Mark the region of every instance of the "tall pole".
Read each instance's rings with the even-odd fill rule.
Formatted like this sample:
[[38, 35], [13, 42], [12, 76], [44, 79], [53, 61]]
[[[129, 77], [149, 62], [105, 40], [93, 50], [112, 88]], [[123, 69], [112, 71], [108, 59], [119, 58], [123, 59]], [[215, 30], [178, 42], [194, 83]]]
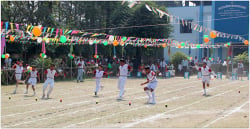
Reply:
[[42, 80], [44, 80], [44, 75], [43, 68], [44, 62], [44, 58], [42, 56]]
[[[199, 16], [200, 26], [203, 26], [203, 1], [201, 0], [200, 3], [200, 12]], [[199, 32], [199, 44], [202, 44], [203, 42], [203, 30], [200, 34]], [[200, 48], [199, 51], [199, 57], [197, 58], [201, 59], [202, 57], [202, 51], [203, 53], [202, 48]]]
[[233, 72], [233, 51], [234, 49], [232, 45], [232, 50], [231, 59], [231, 63], [232, 67], [231, 65], [232, 69], [232, 74]]
[[71, 60], [71, 80], [72, 78], [72, 58]]

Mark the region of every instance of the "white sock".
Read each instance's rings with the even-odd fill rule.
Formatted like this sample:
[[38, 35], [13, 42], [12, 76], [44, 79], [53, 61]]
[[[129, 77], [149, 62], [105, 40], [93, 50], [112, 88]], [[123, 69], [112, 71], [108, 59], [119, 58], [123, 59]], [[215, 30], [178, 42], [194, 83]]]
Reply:
[[204, 88], [204, 94], [206, 94], [206, 88]]
[[149, 90], [145, 91], [149, 98], [150, 100], [151, 98], [149, 91], [147, 91]]
[[152, 102], [156, 103], [155, 102], [155, 92], [154, 91], [150, 93], [152, 93]]

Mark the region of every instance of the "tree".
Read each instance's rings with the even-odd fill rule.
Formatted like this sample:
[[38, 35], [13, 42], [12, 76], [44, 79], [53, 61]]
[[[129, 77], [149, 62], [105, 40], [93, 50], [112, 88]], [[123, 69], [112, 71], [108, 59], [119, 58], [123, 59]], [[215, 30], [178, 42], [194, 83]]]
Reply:
[[[170, 25], [164, 26], [143, 27], [120, 29], [107, 29], [105, 28], [132, 26], [139, 25], [137, 26], [160, 24], [168, 22], [166, 17], [161, 18], [157, 15], [147, 10], [144, 5], [144, 1], [132, 8], [127, 7], [127, 2], [123, 5], [121, 5], [121, 1], [2, 1], [1, 8], [2, 6], [2, 21], [10, 21], [16, 23], [20, 23], [36, 25], [41, 25], [45, 27], [50, 27], [64, 29], [75, 29], [90, 32], [98, 32], [96, 33], [104, 32], [111, 35], [132, 36], [147, 38], [168, 38], [172, 27]], [[137, 59], [146, 58], [149, 56], [153, 56], [157, 57], [162, 56], [163, 50], [162, 48], [146, 48], [135, 47], [131, 45], [124, 46], [126, 47], [117, 46], [116, 49], [117, 57], [121, 57], [123, 54], [130, 57], [137, 56]], [[22, 45], [11, 44], [7, 43], [7, 52], [12, 53], [23, 53], [24, 61], [34, 55], [38, 55], [41, 51], [41, 45], [28, 44]], [[69, 51], [70, 46], [47, 45], [46, 48], [47, 55], [52, 58], [65, 56]], [[74, 53], [87, 57], [93, 57], [95, 45], [76, 45], [74, 48]], [[113, 56], [113, 46], [108, 46], [98, 45], [98, 55]], [[165, 10], [165, 7], [159, 7], [155, 2], [147, 1], [146, 3], [162, 10]], [[26, 31], [27, 25], [23, 25], [19, 28]], [[28, 42], [34, 42], [31, 38]], [[124, 47], [124, 54], [122, 51]], [[140, 61], [136, 64], [139, 65]]]
[[182, 60], [187, 59], [189, 58], [183, 53], [178, 51], [179, 52], [176, 52], [173, 56], [172, 54], [171, 61], [172, 65], [173, 64], [175, 69], [177, 70], [178, 66], [178, 65], [182, 63]]

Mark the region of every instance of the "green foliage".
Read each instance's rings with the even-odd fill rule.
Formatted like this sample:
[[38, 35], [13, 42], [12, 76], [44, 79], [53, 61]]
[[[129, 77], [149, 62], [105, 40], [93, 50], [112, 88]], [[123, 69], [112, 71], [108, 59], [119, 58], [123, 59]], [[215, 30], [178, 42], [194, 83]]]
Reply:
[[234, 67], [237, 67], [237, 64], [240, 62], [238, 61], [242, 61], [242, 62], [244, 66], [244, 68], [248, 68], [249, 64], [249, 59], [248, 52], [246, 51], [241, 54], [239, 54], [233, 58], [233, 61]]
[[42, 68], [42, 65], [44, 69], [50, 68], [49, 67], [52, 62], [52, 59], [50, 58], [43, 58], [39, 57], [39, 58], [34, 59], [31, 64], [32, 65], [34, 65], [38, 68]]
[[183, 59], [188, 59], [188, 58], [184, 53], [180, 52], [176, 52], [173, 56], [172, 54], [171, 61], [171, 62], [177, 70], [178, 66], [179, 63], [180, 65]]
[[[136, 5], [132, 8], [127, 7], [128, 3], [127, 0], [124, 5], [120, 5], [122, 1], [1, 1], [1, 18], [3, 22], [8, 21], [16, 23], [20, 23], [36, 25], [41, 25], [45, 27], [50, 27], [64, 29], [73, 29], [82, 30], [90, 32], [102, 32], [113, 35], [128, 36], [133, 36], [145, 38], [168, 38], [171, 31], [171, 25], [141, 27], [128, 28], [112, 29], [95, 29], [98, 28], [105, 28], [148, 25], [163, 24], [170, 23], [166, 16], [161, 18], [152, 12], [148, 11], [144, 5], [145, 3], [165, 11], [167, 7], [157, 5], [162, 5], [165, 2], [158, 3], [151, 1], [142, 1], [141, 4]], [[42, 45], [28, 44], [7, 43], [6, 51], [11, 54], [14, 53], [22, 55], [24, 61], [26, 62], [35, 55], [39, 55], [41, 52]], [[163, 48], [148, 48], [146, 49], [132, 46], [132, 45], [125, 46], [123, 55], [132, 57], [135, 56], [139, 61], [141, 57], [147, 59], [148, 56], [161, 58], [163, 54]], [[67, 55], [69, 53], [70, 47], [68, 46], [46, 45], [46, 53], [48, 57], [57, 58]], [[96, 45], [75, 45], [73, 54], [80, 55], [86, 58], [89, 57], [93, 57], [95, 51], [94, 46]], [[105, 46], [102, 44], [98, 46], [98, 55], [103, 56], [101, 55], [113, 57], [113, 46], [109, 45]], [[116, 53], [118, 58], [122, 56], [122, 46], [116, 46]], [[20, 29], [26, 30], [26, 26], [20, 26]]]

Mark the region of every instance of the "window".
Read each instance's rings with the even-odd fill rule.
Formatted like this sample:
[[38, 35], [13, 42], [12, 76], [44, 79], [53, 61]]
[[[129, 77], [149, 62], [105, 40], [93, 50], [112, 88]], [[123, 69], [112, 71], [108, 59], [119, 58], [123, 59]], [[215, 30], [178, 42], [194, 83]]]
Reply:
[[183, 22], [181, 19], [180, 22], [180, 33], [192, 33], [192, 31], [191, 24], [192, 20], [184, 20], [184, 25], [183, 26]]

